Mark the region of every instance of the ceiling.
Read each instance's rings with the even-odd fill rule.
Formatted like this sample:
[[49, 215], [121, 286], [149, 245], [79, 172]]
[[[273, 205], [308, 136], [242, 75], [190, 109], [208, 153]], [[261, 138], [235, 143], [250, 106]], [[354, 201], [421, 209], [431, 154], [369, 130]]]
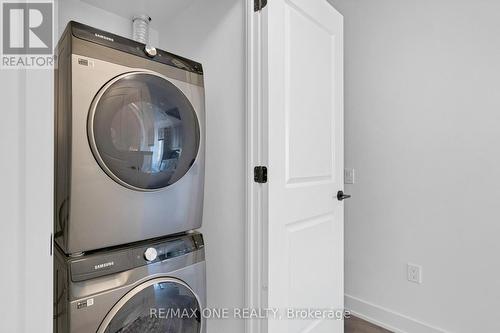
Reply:
[[189, 7], [195, 0], [104, 0], [80, 0], [91, 5], [116, 14], [120, 16], [132, 19], [133, 16], [140, 14], [148, 14], [152, 19], [151, 26], [157, 29], [161, 27], [162, 23], [176, 16], [181, 11]]

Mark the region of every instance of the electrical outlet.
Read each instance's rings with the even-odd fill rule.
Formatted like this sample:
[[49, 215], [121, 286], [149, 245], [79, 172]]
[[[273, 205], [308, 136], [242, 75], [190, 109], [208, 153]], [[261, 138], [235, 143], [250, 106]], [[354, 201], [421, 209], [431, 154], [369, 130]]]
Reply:
[[344, 183], [347, 184], [354, 184], [355, 182], [355, 170], [353, 169], [345, 169], [344, 172]]
[[419, 284], [423, 283], [422, 282], [422, 267], [414, 264], [408, 263], [407, 266], [407, 277], [408, 281]]

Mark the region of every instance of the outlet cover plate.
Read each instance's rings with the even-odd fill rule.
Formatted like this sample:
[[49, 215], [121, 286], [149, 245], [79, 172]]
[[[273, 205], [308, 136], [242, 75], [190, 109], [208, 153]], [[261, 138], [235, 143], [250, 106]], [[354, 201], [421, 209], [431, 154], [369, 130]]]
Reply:
[[346, 168], [344, 171], [344, 183], [347, 184], [354, 184], [355, 182], [355, 169], [350, 169]]
[[407, 280], [414, 283], [421, 284], [422, 282], [422, 266], [410, 263], [408, 263], [407, 266]]

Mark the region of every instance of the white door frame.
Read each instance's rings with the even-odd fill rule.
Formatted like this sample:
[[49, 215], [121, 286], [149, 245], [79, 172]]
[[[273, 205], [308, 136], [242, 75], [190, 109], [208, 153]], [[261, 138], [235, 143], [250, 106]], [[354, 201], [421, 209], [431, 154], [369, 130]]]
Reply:
[[[245, 308], [264, 308], [266, 303], [263, 291], [265, 287], [263, 264], [265, 249], [264, 235], [263, 230], [266, 207], [262, 207], [263, 197], [267, 195], [265, 186], [253, 181], [253, 170], [256, 165], [267, 165], [264, 144], [267, 140], [263, 119], [262, 86], [261, 81], [262, 70], [261, 33], [261, 15], [266, 15], [262, 12], [258, 13], [254, 11], [254, 0], [245, 0], [246, 37], [246, 239], [245, 272]], [[245, 320], [245, 333], [259, 333], [263, 331], [261, 326], [262, 322], [255, 320]]]

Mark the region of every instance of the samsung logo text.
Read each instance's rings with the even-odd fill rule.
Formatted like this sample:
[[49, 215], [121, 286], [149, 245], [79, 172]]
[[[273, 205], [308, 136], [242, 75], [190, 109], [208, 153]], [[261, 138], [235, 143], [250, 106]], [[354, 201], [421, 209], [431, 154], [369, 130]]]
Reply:
[[100, 264], [94, 266], [94, 269], [97, 270], [109, 267], [114, 266], [114, 262], [112, 261], [110, 262], [108, 262]]
[[94, 34], [94, 35], [99, 38], [109, 41], [114, 42], [114, 39], [110, 37], [105, 36], [97, 33]]

